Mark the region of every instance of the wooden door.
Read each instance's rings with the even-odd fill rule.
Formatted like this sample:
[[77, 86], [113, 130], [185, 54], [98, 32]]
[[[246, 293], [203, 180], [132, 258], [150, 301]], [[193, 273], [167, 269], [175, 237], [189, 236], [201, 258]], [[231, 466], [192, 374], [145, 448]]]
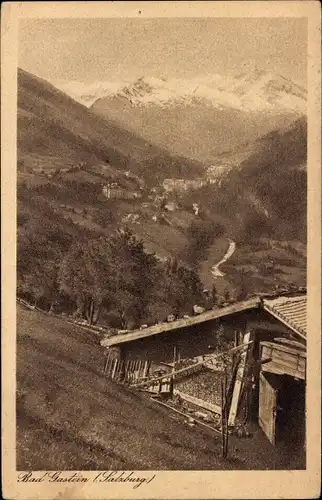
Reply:
[[277, 389], [273, 386], [272, 381], [267, 378], [269, 377], [260, 372], [259, 402], [259, 422], [260, 426], [264, 432], [271, 443], [275, 446], [276, 440], [276, 419], [277, 397], [278, 393]]

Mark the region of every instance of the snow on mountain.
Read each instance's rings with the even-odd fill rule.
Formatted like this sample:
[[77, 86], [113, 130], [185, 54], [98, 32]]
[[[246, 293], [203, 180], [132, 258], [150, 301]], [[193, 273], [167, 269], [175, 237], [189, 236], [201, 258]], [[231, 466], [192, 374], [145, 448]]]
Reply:
[[98, 99], [103, 97], [114, 96], [118, 91], [130, 83], [126, 82], [112, 81], [98, 81], [87, 84], [82, 82], [76, 81], [56, 81], [52, 83], [57, 87], [75, 100], [88, 107], [89, 107]]
[[127, 82], [94, 82], [89, 85], [78, 82], [56, 82], [56, 86], [80, 102], [89, 107], [97, 100], [104, 97], [112, 97], [126, 98], [133, 106], [148, 106], [155, 105], [165, 107], [169, 106], [202, 103], [219, 109], [228, 108], [244, 111], [277, 111], [291, 110], [305, 115], [307, 94], [305, 89], [282, 76], [256, 69], [236, 76], [223, 76], [216, 74], [201, 75], [191, 79], [172, 79], [168, 80], [152, 77], [142, 77], [131, 83]]

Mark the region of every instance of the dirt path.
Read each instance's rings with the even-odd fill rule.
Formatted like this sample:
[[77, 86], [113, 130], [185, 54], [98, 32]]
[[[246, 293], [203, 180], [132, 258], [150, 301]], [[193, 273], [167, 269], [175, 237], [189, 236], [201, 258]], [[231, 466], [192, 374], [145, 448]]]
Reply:
[[224, 277], [225, 275], [226, 274], [221, 271], [220, 272], [219, 266], [220, 266], [225, 262], [234, 254], [236, 247], [236, 243], [232, 240], [229, 239], [229, 246], [227, 251], [223, 257], [219, 262], [212, 266], [211, 271], [211, 275], [215, 278], [220, 277]]

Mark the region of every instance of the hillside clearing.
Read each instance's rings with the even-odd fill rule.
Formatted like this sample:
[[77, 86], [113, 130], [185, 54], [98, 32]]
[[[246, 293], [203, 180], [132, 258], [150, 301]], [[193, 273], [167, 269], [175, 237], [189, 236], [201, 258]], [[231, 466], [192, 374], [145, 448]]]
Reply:
[[227, 468], [217, 457], [221, 443], [209, 443], [207, 437], [198, 432], [192, 432], [176, 421], [171, 419], [163, 409], [156, 406], [142, 394], [134, 393], [102, 377], [103, 353], [96, 340], [84, 331], [62, 321], [38, 313], [18, 308], [17, 388], [17, 468], [42, 470], [95, 469], [182, 469]]

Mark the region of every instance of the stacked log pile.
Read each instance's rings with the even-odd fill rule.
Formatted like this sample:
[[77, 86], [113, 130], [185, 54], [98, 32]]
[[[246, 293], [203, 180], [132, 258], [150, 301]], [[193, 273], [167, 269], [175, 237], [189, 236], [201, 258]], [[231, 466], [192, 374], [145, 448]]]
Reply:
[[221, 381], [224, 377], [224, 373], [218, 371], [214, 372], [205, 368], [203, 370], [176, 382], [176, 389], [197, 398], [205, 401], [214, 405], [221, 405]]

